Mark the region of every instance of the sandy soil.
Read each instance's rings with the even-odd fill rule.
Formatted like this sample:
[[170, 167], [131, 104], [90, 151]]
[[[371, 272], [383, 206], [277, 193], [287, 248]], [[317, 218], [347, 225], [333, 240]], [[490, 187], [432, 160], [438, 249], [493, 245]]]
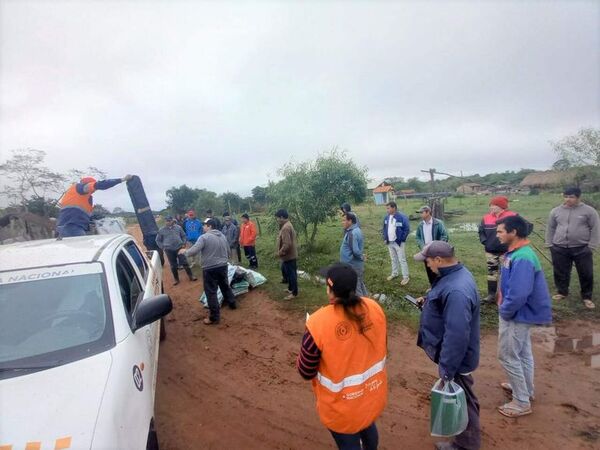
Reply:
[[[302, 315], [286, 311], [258, 289], [239, 298], [238, 310], [223, 309], [220, 325], [206, 327], [201, 321], [207, 313], [197, 300], [202, 291], [201, 280], [196, 282], [184, 281], [174, 288], [169, 270], [165, 266], [165, 289], [174, 302], [174, 310], [166, 321], [168, 337], [161, 345], [155, 414], [161, 449], [334, 449], [332, 438], [318, 420], [310, 383], [301, 380], [294, 365], [304, 327]], [[476, 392], [480, 400], [484, 449], [600, 449], [600, 370], [587, 367], [583, 354], [551, 354], [542, 339], [536, 339], [534, 350], [536, 361], [536, 398], [533, 414], [519, 419], [504, 418], [494, 409], [507, 400], [498, 385], [504, 378], [503, 371], [496, 359], [496, 335], [489, 334], [482, 337], [480, 366], [474, 375]], [[428, 433], [429, 413], [428, 393], [436, 378], [436, 367], [415, 344], [415, 334], [401, 325], [395, 323], [389, 327], [388, 375], [390, 382], [388, 405], [378, 422], [381, 449], [432, 449], [434, 440]], [[593, 324], [578, 322], [557, 326], [559, 334], [577, 336], [590, 332]]]

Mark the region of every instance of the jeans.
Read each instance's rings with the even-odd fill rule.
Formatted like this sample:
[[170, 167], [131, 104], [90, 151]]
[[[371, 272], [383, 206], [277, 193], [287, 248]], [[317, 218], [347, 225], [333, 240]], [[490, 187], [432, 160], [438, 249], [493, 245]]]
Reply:
[[297, 272], [297, 262], [296, 258], [291, 260], [282, 262], [282, 272], [284, 275], [284, 279], [286, 279], [288, 284], [288, 290], [291, 291], [292, 295], [296, 296], [298, 295]]
[[258, 267], [258, 263], [256, 254], [256, 250], [254, 246], [243, 246], [245, 255], [249, 262], [249, 265], [251, 269], [257, 269]]
[[223, 301], [231, 307], [235, 307], [236, 305], [234, 295], [229, 285], [228, 276], [228, 267], [226, 265], [203, 270], [203, 282], [209, 310], [209, 319], [214, 322], [218, 322], [220, 319], [220, 306], [218, 300], [218, 289], [220, 289], [223, 296]]
[[464, 375], [458, 374], [454, 376], [454, 381], [461, 386], [465, 393], [467, 403], [468, 421], [467, 428], [460, 434], [454, 438], [453, 443], [461, 448], [468, 450], [477, 450], [481, 448], [480, 410], [480, 406], [477, 398], [472, 388], [474, 383], [472, 375]]
[[534, 362], [531, 343], [530, 333], [530, 329], [532, 325], [513, 321], [507, 321], [499, 317], [498, 359], [508, 375], [508, 380], [512, 387], [513, 400], [515, 400], [521, 404], [527, 406], [530, 404], [530, 397], [534, 397]]
[[387, 244], [391, 259], [392, 265], [392, 276], [396, 277], [399, 273], [399, 267], [403, 278], [409, 278], [409, 270], [407, 261], [405, 253], [405, 245], [404, 241], [400, 246], [395, 242], [391, 242]]
[[591, 249], [587, 246], [566, 248], [554, 246], [550, 248], [552, 257], [554, 280], [558, 293], [564, 295], [568, 295], [572, 267], [574, 262], [578, 274], [581, 290], [581, 295], [582, 299], [591, 299], [593, 291], [593, 254]]
[[349, 434], [339, 433], [329, 430], [333, 437], [337, 445], [339, 450], [376, 450], [378, 445], [378, 432], [374, 421], [370, 426], [354, 434]]
[[353, 268], [357, 275], [357, 282], [355, 291], [356, 295], [360, 297], [364, 297], [368, 296], [368, 291], [364, 282], [364, 265], [357, 265], [351, 264], [352, 268]]

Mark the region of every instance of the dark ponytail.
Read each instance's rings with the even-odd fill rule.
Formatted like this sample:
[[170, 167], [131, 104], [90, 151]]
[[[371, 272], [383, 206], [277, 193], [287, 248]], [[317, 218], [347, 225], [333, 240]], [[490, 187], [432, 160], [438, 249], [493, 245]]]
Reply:
[[364, 335], [369, 327], [366, 321], [366, 311], [362, 300], [353, 290], [344, 296], [336, 296], [335, 304], [342, 306], [347, 317], [356, 323], [358, 327], [359, 333]]

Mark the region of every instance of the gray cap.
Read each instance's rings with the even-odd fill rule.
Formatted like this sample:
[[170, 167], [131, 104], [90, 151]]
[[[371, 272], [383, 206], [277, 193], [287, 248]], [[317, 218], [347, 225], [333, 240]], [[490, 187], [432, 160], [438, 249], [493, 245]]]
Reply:
[[421, 213], [425, 211], [431, 212], [431, 208], [429, 206], [425, 205], [423, 206], [418, 210], [415, 212]]
[[436, 240], [431, 242], [424, 247], [420, 252], [414, 255], [414, 259], [417, 261], [425, 261], [428, 257], [432, 258], [439, 257], [445, 258], [454, 256], [454, 247], [448, 243], [444, 241], [440, 241]]

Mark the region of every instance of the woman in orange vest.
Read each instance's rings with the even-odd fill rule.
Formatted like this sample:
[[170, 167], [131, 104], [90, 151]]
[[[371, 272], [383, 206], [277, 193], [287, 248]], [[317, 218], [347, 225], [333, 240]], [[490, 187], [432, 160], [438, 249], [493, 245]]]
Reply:
[[375, 450], [378, 445], [378, 434], [375, 422], [385, 407], [387, 400], [387, 376], [385, 367], [387, 350], [386, 319], [382, 308], [372, 299], [355, 296], [357, 274], [349, 264], [335, 264], [321, 271], [326, 278], [329, 305], [322, 307], [307, 319], [306, 328], [297, 362], [297, 367], [301, 376], [311, 381], [316, 400], [316, 406], [321, 422], [328, 428], [340, 450]]

